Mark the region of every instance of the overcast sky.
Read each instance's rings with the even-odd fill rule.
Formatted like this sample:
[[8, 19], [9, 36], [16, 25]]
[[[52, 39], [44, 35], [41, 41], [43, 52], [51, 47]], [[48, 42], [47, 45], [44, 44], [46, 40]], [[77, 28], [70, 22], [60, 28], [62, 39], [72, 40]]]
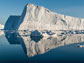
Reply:
[[5, 23], [10, 15], [21, 15], [22, 11], [23, 11], [24, 7], [27, 3], [30, 3], [42, 6], [44, 6], [44, 7], [49, 9], [55, 12], [60, 13], [66, 15], [77, 17], [84, 18], [84, 0], [0, 0], [0, 22], [1, 24], [5, 24]]

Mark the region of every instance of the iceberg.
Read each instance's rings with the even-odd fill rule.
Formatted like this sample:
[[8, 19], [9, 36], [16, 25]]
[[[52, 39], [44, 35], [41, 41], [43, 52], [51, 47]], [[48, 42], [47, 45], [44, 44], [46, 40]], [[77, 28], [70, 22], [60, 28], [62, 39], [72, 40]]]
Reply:
[[4, 25], [0, 24], [0, 30], [3, 29], [4, 29]]
[[5, 29], [12, 30], [10, 29], [17, 30], [40, 30], [38, 31], [43, 30], [52, 30], [50, 31], [55, 30], [84, 30], [84, 19], [83, 18], [79, 18], [68, 16], [64, 16], [66, 15], [59, 14], [55, 12], [53, 12], [50, 10], [41, 6], [39, 6], [32, 4], [27, 4], [25, 7], [21, 16], [10, 16], [7, 21], [5, 25]]

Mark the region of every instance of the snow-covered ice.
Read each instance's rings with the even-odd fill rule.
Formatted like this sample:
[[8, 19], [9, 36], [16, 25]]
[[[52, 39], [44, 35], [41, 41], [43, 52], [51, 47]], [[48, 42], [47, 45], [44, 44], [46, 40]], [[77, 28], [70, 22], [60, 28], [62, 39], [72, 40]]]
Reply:
[[53, 12], [48, 9], [41, 6], [39, 6], [32, 4], [27, 4], [25, 7], [21, 16], [10, 16], [5, 25], [5, 29], [12, 30], [10, 29], [17, 30], [29, 30], [27, 29], [32, 30], [52, 30], [50, 31], [55, 30], [84, 30], [84, 19], [83, 18], [79, 18], [68, 16], [64, 16], [66, 15], [59, 14], [55, 12]]

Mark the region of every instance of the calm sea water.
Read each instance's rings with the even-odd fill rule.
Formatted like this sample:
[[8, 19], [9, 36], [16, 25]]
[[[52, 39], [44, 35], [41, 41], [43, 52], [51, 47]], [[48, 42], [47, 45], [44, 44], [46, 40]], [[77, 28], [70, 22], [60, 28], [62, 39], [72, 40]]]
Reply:
[[[15, 32], [15, 34], [14, 33], [4, 33], [4, 34], [0, 35], [0, 63], [9, 63], [10, 62], [10, 63], [16, 63], [16, 62], [19, 63], [20, 62], [20, 63], [41, 63], [42, 62], [42, 63], [47, 63], [48, 62], [48, 63], [52, 63], [53, 62], [53, 63], [60, 62], [61, 63], [62, 62], [63, 63], [63, 62], [70, 62], [70, 61], [73, 61], [74, 62], [74, 61], [78, 61], [79, 62], [79, 61], [83, 61], [84, 60], [84, 48], [79, 48], [79, 47], [77, 47], [78, 44], [82, 44], [83, 46], [84, 42], [83, 42], [83, 37], [81, 39], [80, 36], [79, 37], [77, 37], [78, 35], [77, 36], [70, 36], [70, 37], [73, 37], [73, 39], [68, 37], [68, 39], [66, 38], [66, 40], [64, 39], [63, 40], [60, 39], [61, 37], [59, 37], [59, 40], [57, 38], [48, 38], [46, 39], [46, 38], [45, 39], [41, 40], [42, 39], [42, 37], [39, 38], [38, 36], [37, 38], [35, 37], [36, 39], [34, 39], [35, 38], [28, 35], [28, 36], [24, 34], [24, 35], [21, 36], [22, 35]], [[40, 51], [42, 50], [43, 51], [40, 47], [43, 47], [43, 48], [46, 47], [47, 48], [47, 47], [51, 47], [47, 51], [45, 51], [43, 53], [40, 53], [39, 51], [37, 51], [38, 49], [36, 49], [36, 48], [38, 48], [38, 47], [36, 47], [36, 45], [32, 45], [30, 47], [26, 45], [25, 45], [25, 42], [27, 44], [27, 42], [31, 42], [35, 44], [38, 44], [39, 46]], [[62, 45], [62, 42], [64, 42], [63, 40], [65, 40], [65, 43], [70, 42], [70, 44], [65, 44], [65, 45]], [[37, 51], [35, 55], [32, 49], [34, 49], [33, 46], [35, 46], [35, 51]], [[43, 44], [39, 44], [39, 42], [41, 42], [45, 44], [44, 42], [46, 42], [46, 45], [43, 47]], [[52, 41], [54, 43], [54, 41], [57, 41], [55, 44], [57, 45], [52, 44]], [[71, 43], [70, 40], [74, 42], [76, 41], [77, 43]], [[47, 46], [47, 44], [50, 44], [51, 43], [52, 45]], [[82, 42], [78, 42], [78, 41], [82, 41]], [[78, 39], [74, 38], [77, 37]], [[80, 40], [78, 40], [80, 38]], [[61, 41], [59, 41], [59, 40], [61, 40]], [[58, 42], [60, 42], [59, 44]], [[53, 46], [55, 46], [54, 48]], [[27, 47], [29, 47], [29, 49]], [[30, 51], [32, 51], [31, 53]], [[29, 53], [29, 55], [27, 53]], [[69, 38], [69, 41], [68, 41]], [[24, 39], [22, 40], [22, 39]], [[30, 40], [32, 40], [30, 41]], [[30, 37], [30, 38], [29, 37]], [[31, 39], [30, 38], [31, 38]], [[34, 41], [35, 40], [35, 41]], [[47, 41], [47, 42], [46, 41]], [[35, 42], [35, 43], [34, 43]], [[42, 46], [41, 46], [42, 45]], [[30, 49], [31, 49], [31, 50]], [[32, 54], [33, 54], [33, 55]], [[32, 55], [32, 56], [31, 55]]]

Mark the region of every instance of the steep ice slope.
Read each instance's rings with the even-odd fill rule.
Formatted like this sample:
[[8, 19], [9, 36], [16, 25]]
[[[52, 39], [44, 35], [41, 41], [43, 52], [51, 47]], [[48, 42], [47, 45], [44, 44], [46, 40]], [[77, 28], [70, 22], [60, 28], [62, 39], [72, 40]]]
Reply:
[[4, 25], [0, 24], [0, 29], [4, 29]]
[[25, 7], [23, 12], [20, 18], [19, 22], [17, 26], [18, 28], [16, 29], [21, 30], [28, 30], [26, 29], [37, 30], [35, 29], [40, 30], [73, 30], [71, 29], [76, 30], [83, 30], [84, 29], [83, 25], [84, 27], [84, 19], [80, 18], [78, 18], [67, 16], [62, 15], [51, 11], [43, 7], [34, 5], [35, 4], [27, 4]]

